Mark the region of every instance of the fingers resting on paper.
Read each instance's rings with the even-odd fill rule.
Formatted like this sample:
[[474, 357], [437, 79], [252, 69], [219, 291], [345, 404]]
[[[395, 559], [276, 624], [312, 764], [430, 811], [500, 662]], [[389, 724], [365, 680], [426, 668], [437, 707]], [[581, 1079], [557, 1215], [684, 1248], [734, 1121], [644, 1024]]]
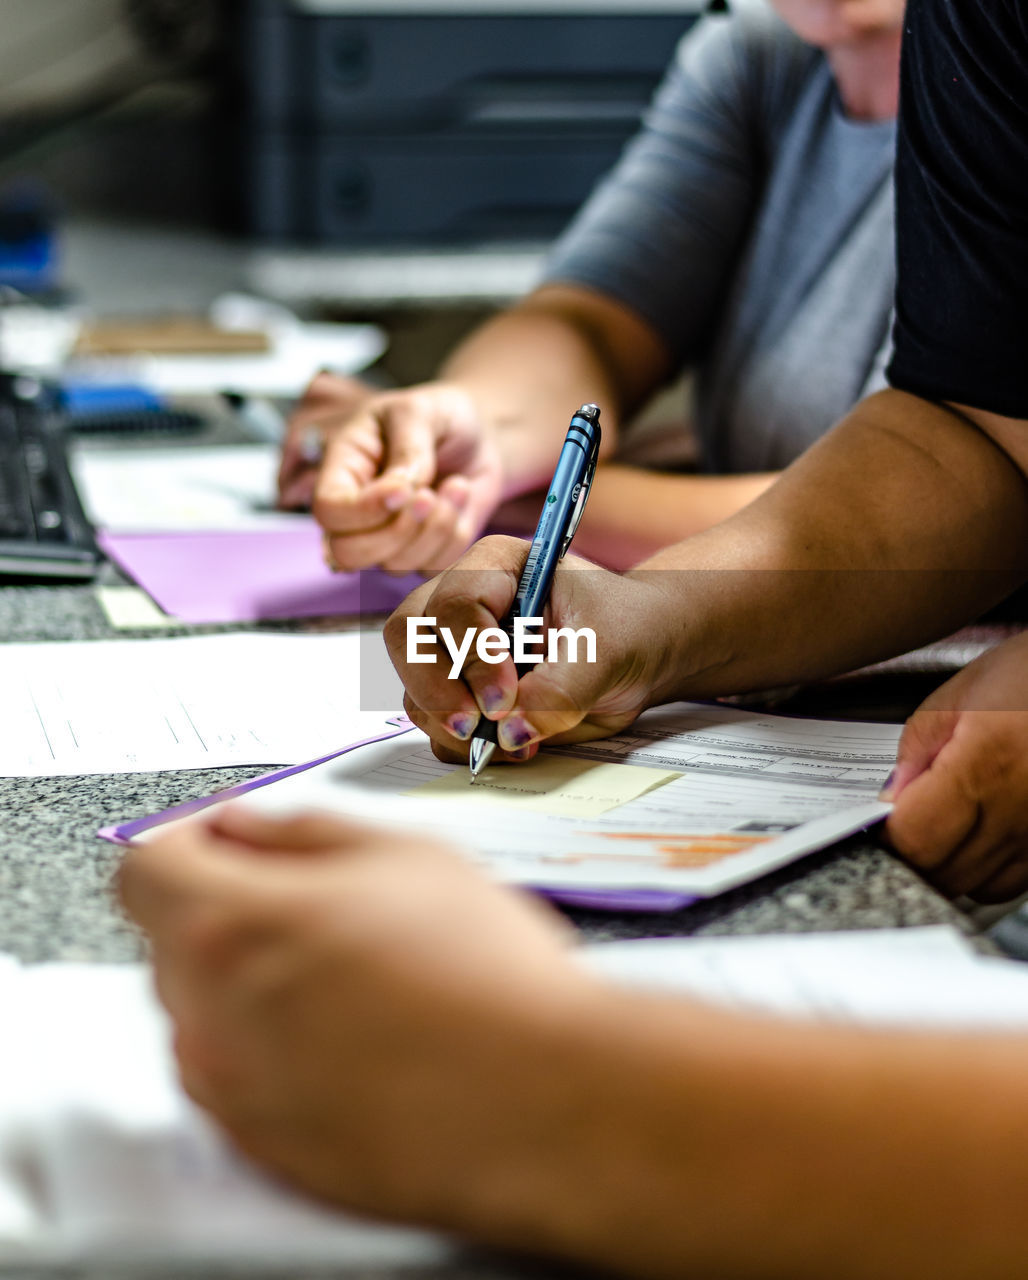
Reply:
[[968, 895], [984, 902], [1004, 902], [1028, 890], [1028, 633], [1007, 641], [971, 664], [935, 692], [908, 721], [901, 738], [896, 767], [882, 796], [895, 804], [886, 826], [886, 835], [894, 849], [950, 896]]
[[431, 1197], [458, 1169], [440, 1171], [440, 1162], [483, 1140], [504, 1144], [517, 1138], [517, 1125], [494, 1097], [476, 1105], [467, 1085], [473, 1079], [508, 1089], [512, 1072], [527, 1069], [516, 1056], [547, 1057], [526, 1047], [536, 1027], [554, 1027], [586, 988], [586, 978], [569, 957], [570, 933], [555, 914], [535, 900], [491, 883], [462, 859], [420, 838], [319, 815], [273, 819], [236, 808], [182, 826], [127, 854], [120, 884], [125, 907], [150, 936], [158, 989], [173, 1019], [176, 1051], [185, 1088], [254, 1159], [311, 1192], [351, 1207], [426, 1221], [439, 1212]]

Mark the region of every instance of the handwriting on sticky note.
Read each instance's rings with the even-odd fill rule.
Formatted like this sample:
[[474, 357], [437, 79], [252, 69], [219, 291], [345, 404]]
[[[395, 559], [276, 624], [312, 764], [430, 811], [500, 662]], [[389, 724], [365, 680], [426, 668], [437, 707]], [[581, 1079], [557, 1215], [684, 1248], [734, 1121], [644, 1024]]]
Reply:
[[513, 807], [567, 817], [594, 818], [680, 776], [678, 772], [619, 764], [599, 763], [543, 753], [527, 764], [494, 766], [483, 771], [472, 786], [467, 769], [457, 769], [420, 785], [405, 794], [445, 799], [460, 796], [473, 803], [493, 807]]

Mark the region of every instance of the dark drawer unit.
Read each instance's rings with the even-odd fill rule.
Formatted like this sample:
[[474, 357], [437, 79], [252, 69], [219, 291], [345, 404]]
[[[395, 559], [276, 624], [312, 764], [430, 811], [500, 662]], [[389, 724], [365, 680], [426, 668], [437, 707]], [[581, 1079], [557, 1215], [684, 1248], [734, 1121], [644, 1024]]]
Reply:
[[569, 219], [585, 195], [617, 156], [619, 143], [592, 135], [565, 135], [554, 137], [505, 137], [500, 145], [485, 139], [463, 136], [309, 138], [300, 142], [280, 136], [267, 138], [251, 172], [253, 231], [265, 238], [293, 237], [331, 242], [378, 243], [407, 241], [452, 243], [462, 240], [546, 239]]
[[249, 73], [243, 83], [243, 109], [257, 123], [327, 128], [382, 127], [418, 121], [425, 128], [458, 126], [507, 107], [527, 113], [532, 99], [538, 100], [537, 120], [550, 103], [558, 125], [563, 116], [602, 119], [605, 109], [623, 117], [642, 109], [688, 20], [680, 14], [583, 16], [495, 15], [441, 15], [413, 16], [323, 16], [297, 12], [281, 2], [247, 5], [240, 47]]
[[460, 15], [438, 12], [425, 0], [410, 14], [366, 12], [323, 3], [312, 13], [283, 0], [252, 0], [235, 8], [230, 88], [236, 202], [244, 229], [263, 238], [341, 244], [455, 243], [463, 240], [548, 238], [558, 231], [631, 136], [691, 16], [686, 12], [601, 12], [597, 14], [500, 13], [493, 4]]

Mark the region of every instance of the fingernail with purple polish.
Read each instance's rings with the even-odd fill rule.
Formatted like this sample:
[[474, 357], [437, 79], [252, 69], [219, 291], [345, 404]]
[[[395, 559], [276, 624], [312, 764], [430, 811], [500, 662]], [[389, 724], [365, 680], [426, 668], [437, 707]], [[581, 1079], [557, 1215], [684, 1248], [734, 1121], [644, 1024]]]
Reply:
[[473, 734], [477, 723], [475, 716], [465, 713], [458, 713], [448, 718], [446, 722], [448, 730], [457, 738], [461, 740], [469, 740]]
[[504, 690], [498, 686], [487, 686], [481, 693], [481, 704], [486, 714], [491, 715], [500, 710], [505, 700]]
[[512, 716], [500, 722], [498, 729], [498, 739], [500, 747], [508, 753], [515, 753], [526, 746], [538, 737], [537, 731], [527, 722], [519, 716]]

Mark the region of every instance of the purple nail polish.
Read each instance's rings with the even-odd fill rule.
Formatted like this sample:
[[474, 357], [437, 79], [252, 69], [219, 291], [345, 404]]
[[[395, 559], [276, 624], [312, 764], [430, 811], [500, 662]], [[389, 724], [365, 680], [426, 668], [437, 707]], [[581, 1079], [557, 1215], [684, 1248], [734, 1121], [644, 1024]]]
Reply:
[[466, 713], [457, 713], [447, 720], [447, 727], [454, 736], [461, 740], [470, 740], [476, 726], [476, 718]]
[[519, 716], [512, 716], [500, 722], [498, 729], [498, 738], [499, 744], [504, 751], [512, 753], [525, 747], [539, 736], [536, 730]]
[[481, 704], [486, 714], [491, 715], [499, 711], [505, 700], [504, 690], [498, 686], [487, 686], [481, 693]]

